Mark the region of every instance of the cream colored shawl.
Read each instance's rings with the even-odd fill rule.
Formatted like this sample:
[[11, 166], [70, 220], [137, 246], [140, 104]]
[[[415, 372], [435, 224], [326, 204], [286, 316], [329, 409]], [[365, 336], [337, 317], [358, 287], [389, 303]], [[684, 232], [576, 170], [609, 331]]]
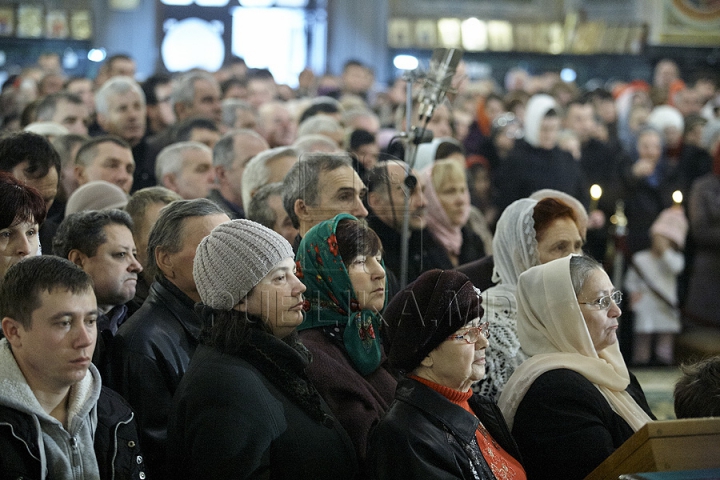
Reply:
[[515, 414], [520, 403], [533, 382], [542, 374], [548, 371], [565, 368], [579, 373], [595, 385], [604, 396], [615, 412], [620, 415], [635, 432], [651, 419], [625, 390], [631, 381], [617, 342], [599, 352], [595, 350], [571, 283], [569, 270], [570, 256], [529, 269], [520, 276], [517, 289], [518, 311], [518, 335], [522, 349], [531, 357], [517, 368], [505, 387], [498, 402], [507, 423], [512, 429]]

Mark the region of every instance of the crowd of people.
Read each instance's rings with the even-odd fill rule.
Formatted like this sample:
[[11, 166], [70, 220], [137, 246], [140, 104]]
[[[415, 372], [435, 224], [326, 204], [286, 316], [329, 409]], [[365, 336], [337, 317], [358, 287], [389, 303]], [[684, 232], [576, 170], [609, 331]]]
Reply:
[[[712, 77], [684, 78], [672, 60], [658, 61], [654, 77], [585, 91], [551, 73], [533, 76], [515, 68], [502, 84], [466, 79], [461, 65], [453, 83], [457, 90], [420, 128], [433, 133], [415, 148], [404, 142], [406, 86], [402, 78], [380, 91], [369, 66], [350, 60], [339, 77], [302, 72], [297, 89], [277, 84], [268, 70], [249, 68], [237, 57], [219, 71], [153, 75], [139, 84], [131, 56], [110, 56], [95, 79], [62, 76], [57, 56], [47, 55], [2, 86], [0, 153], [0, 440], [0, 471], [31, 478], [333, 478], [583, 478], [640, 428], [655, 418], [621, 351], [618, 332], [623, 292], [627, 295], [634, 333], [629, 364], [674, 364], [673, 341], [684, 326], [720, 327], [720, 94]], [[677, 417], [717, 415], [718, 358], [687, 368], [676, 389]]]

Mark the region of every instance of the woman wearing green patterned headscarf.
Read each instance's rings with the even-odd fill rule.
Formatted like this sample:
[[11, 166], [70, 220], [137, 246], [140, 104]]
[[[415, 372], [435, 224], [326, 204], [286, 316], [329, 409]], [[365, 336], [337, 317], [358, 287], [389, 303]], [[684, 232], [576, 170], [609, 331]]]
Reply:
[[383, 366], [386, 359], [380, 336], [381, 318], [380, 313], [387, 301], [387, 285], [382, 254], [382, 245], [374, 231], [349, 214], [339, 214], [335, 218], [320, 223], [307, 232], [300, 243], [296, 259], [298, 276], [306, 287], [305, 319], [298, 329], [302, 343], [313, 353], [313, 361], [308, 369], [308, 374], [355, 444], [359, 459], [365, 459], [365, 448], [368, 432], [388, 408], [394, 397], [396, 382]]

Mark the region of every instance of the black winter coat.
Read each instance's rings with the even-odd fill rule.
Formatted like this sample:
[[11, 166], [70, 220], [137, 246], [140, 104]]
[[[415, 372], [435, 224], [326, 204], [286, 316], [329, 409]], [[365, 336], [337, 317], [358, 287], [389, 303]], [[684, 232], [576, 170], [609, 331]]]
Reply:
[[[438, 242], [432, 238], [432, 234], [427, 229], [424, 233], [424, 248], [426, 252], [425, 258], [425, 262], [422, 266], [422, 272], [434, 269], [451, 270], [455, 268], [450, 259], [444, 247]], [[470, 225], [466, 224], [462, 229], [462, 244], [458, 258], [458, 266], [463, 265], [481, 258], [485, 257], [485, 252], [482, 240], [472, 229]]]
[[[609, 456], [634, 433], [625, 420], [616, 413], [596, 386], [579, 373], [566, 369], [550, 370], [539, 376], [529, 389], [519, 405], [514, 418], [512, 433], [522, 453], [528, 480], [553, 479], [580, 479], [585, 477]], [[654, 419], [637, 379], [630, 373], [631, 382], [626, 390], [646, 413]]]
[[501, 211], [513, 202], [519, 199], [528, 197], [537, 190], [548, 188], [555, 189], [571, 195], [587, 206], [589, 202], [589, 187], [579, 164], [570, 154], [556, 147], [550, 150], [534, 147], [524, 140], [518, 140], [506, 159], [501, 165], [496, 178], [496, 188], [498, 192], [498, 199], [496, 203]]
[[469, 403], [477, 418], [430, 388], [412, 379], [404, 379], [398, 385], [395, 401], [385, 416], [371, 434], [368, 455], [368, 466], [377, 480], [394, 479], [495, 479], [480, 452], [475, 436], [479, 418], [495, 441], [509, 454], [519, 460], [520, 454], [497, 405], [488, 398], [473, 395]]
[[[97, 404], [97, 424], [95, 435], [94, 448], [102, 480], [145, 480], [145, 465], [140, 449], [137, 431], [132, 410], [119, 395], [103, 386]], [[0, 480], [21, 479], [41, 479], [41, 471], [39, 447], [37, 441], [38, 433], [31, 417], [8, 407], [0, 407]]]
[[173, 396], [184, 374], [197, 347], [202, 321], [193, 308], [195, 302], [167, 280], [159, 280], [151, 285], [149, 294], [142, 307], [121, 326], [114, 340], [113, 388], [124, 396], [136, 412], [142, 443], [151, 477], [157, 479], [166, 478], [165, 450], [167, 438], [167, 423]]
[[[259, 346], [265, 358], [262, 362], [254, 358], [245, 359], [235, 354], [225, 354], [210, 346], [200, 344], [175, 395], [168, 430], [168, 459], [172, 469], [173, 478], [214, 480], [256, 478], [279, 479], [353, 479], [357, 474], [357, 462], [352, 444], [348, 436], [317, 393], [317, 405], [325, 413], [322, 421], [315, 418], [273, 380], [266, 360], [270, 359], [290, 371], [297, 372], [307, 367], [307, 359], [291, 346], [267, 333], [252, 330], [249, 343]], [[308, 387], [308, 378], [296, 373], [301, 385]]]

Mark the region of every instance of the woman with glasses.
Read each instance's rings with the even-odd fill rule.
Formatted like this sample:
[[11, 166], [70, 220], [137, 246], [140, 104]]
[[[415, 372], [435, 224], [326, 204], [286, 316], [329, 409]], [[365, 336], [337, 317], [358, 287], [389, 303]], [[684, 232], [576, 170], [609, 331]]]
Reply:
[[639, 383], [626, 367], [618, 346], [617, 331], [622, 295], [614, 286], [599, 263], [587, 256], [569, 256], [532, 268], [521, 275], [518, 282], [518, 334], [522, 348], [531, 357], [516, 369], [500, 396], [499, 405], [520, 449], [529, 479], [571, 479], [584, 478], [635, 432], [654, 418]]
[[485, 350], [488, 345], [488, 324], [480, 322], [483, 312], [479, 292], [464, 274], [456, 271], [431, 270], [426, 272], [391, 300], [383, 315], [391, 344], [388, 357], [390, 366], [406, 377], [399, 382], [394, 403], [373, 432], [369, 441], [368, 462], [373, 478], [382, 479], [411, 478], [526, 479], [517, 447], [498, 408], [491, 399], [472, 394], [471, 384], [483, 378], [485, 367]]

